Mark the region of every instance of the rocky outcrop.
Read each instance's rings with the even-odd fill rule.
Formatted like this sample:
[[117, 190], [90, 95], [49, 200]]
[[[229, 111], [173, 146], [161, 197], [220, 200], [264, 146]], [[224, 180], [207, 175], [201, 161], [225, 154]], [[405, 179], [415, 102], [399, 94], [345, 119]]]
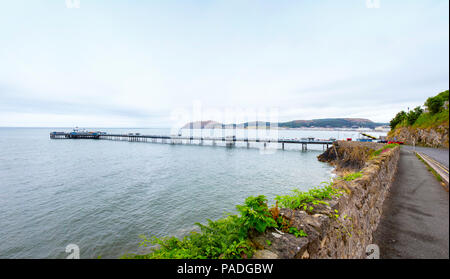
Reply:
[[389, 132], [388, 136], [388, 140], [393, 140], [402, 141], [406, 143], [411, 145], [413, 144], [432, 147], [438, 147], [449, 148], [449, 125], [441, 125], [436, 128], [421, 128], [403, 127], [399, 127]]
[[[354, 147], [361, 152], [366, 147], [366, 151], [372, 150], [374, 146], [368, 143], [354, 143], [339, 143], [335, 146], [338, 154], [351, 166], [363, 165], [361, 171], [363, 176], [352, 181], [336, 180], [334, 186], [345, 190], [342, 195], [331, 200], [326, 200], [327, 204], [316, 205], [312, 211], [295, 210], [284, 208], [280, 210], [280, 214], [289, 221], [292, 226], [307, 233], [307, 237], [296, 237], [292, 234], [282, 232], [275, 229], [268, 230], [263, 234], [252, 236], [252, 241], [261, 249], [255, 253], [254, 258], [296, 258], [301, 259], [312, 258], [316, 259], [333, 258], [366, 258], [366, 248], [372, 241], [372, 234], [377, 228], [382, 212], [382, 205], [392, 183], [397, 170], [397, 165], [399, 157], [399, 147], [390, 149], [378, 156], [364, 162], [360, 158], [366, 158], [366, 155], [355, 156], [350, 150], [343, 151]], [[333, 152], [330, 148], [322, 158], [332, 161]], [[340, 165], [339, 159], [335, 159], [336, 165]], [[351, 162], [350, 158], [355, 158], [356, 162]]]
[[339, 172], [343, 170], [350, 171], [356, 171], [361, 169], [365, 164], [368, 160], [372, 151], [381, 148], [383, 144], [368, 142], [358, 142], [336, 141], [331, 148], [328, 148], [325, 152], [318, 156], [318, 160], [322, 162], [327, 162], [333, 164], [336, 168], [336, 172]]

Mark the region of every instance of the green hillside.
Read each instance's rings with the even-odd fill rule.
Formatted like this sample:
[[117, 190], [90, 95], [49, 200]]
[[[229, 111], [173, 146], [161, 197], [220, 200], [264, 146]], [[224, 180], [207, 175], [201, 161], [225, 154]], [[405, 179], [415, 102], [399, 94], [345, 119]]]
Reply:
[[419, 106], [408, 112], [402, 111], [398, 113], [390, 122], [391, 130], [402, 127], [423, 128], [435, 128], [444, 125], [449, 126], [449, 91], [447, 90], [440, 93], [433, 97], [428, 98], [424, 104], [425, 110]]

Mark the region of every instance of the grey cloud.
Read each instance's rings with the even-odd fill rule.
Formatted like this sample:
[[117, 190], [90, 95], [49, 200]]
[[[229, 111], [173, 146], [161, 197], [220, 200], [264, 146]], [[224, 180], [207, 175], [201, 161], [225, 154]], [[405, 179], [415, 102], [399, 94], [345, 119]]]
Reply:
[[93, 103], [75, 103], [60, 101], [56, 101], [49, 99], [30, 97], [31, 95], [19, 94], [18, 91], [4, 85], [0, 87], [0, 110], [4, 111], [20, 113], [38, 113], [61, 114], [90, 114], [106, 116], [120, 116], [139, 119], [142, 119], [154, 117], [163, 117], [167, 115], [167, 113], [160, 111], [146, 111], [107, 104], [100, 101]]

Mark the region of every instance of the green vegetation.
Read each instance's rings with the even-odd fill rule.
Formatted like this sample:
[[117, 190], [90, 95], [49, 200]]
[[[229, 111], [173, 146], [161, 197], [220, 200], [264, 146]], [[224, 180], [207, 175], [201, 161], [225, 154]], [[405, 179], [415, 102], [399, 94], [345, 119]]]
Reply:
[[[302, 192], [298, 190], [293, 190], [294, 195], [290, 196], [277, 196], [277, 201], [276, 205], [269, 209], [266, 198], [262, 195], [255, 197], [249, 197], [245, 200], [245, 204], [236, 207], [240, 215], [230, 215], [216, 221], [208, 220], [208, 225], [196, 224], [200, 228], [200, 232], [193, 232], [181, 239], [173, 237], [158, 238], [154, 237], [148, 239], [144, 236], [140, 236], [143, 240], [139, 245], [145, 247], [154, 246], [151, 253], [143, 255], [133, 254], [126, 254], [121, 258], [132, 259], [233, 259], [250, 258], [257, 247], [249, 239], [249, 233], [254, 232], [264, 233], [268, 228], [275, 228], [279, 229], [283, 232], [292, 234], [298, 237], [306, 237], [307, 235], [303, 230], [299, 230], [292, 226], [291, 222], [279, 214], [280, 212], [278, 205], [279, 201], [285, 208], [313, 210], [313, 205], [321, 204], [326, 204], [325, 200], [330, 199], [341, 194], [341, 190], [334, 189], [331, 181], [323, 188], [314, 188], [306, 192]], [[267, 245], [271, 245], [270, 240]]]
[[353, 229], [353, 224], [351, 223], [350, 227], [348, 227], [342, 223], [346, 220], [351, 220], [351, 218], [346, 215], [341, 216], [339, 213], [339, 211], [335, 209], [333, 214], [330, 214], [329, 216], [330, 218], [335, 220], [339, 225], [338, 229], [336, 232], [340, 238], [343, 238], [347, 236], [350, 237], [352, 236], [352, 232], [354, 228]]
[[289, 233], [293, 234], [297, 237], [307, 237], [307, 234], [302, 230], [299, 231], [296, 227], [290, 227], [289, 229]]
[[433, 97], [428, 98], [425, 104], [425, 106], [429, 112], [425, 112], [421, 107], [417, 107], [407, 113], [404, 111], [399, 112], [390, 122], [391, 129], [393, 130], [397, 127], [406, 127], [421, 128], [436, 127], [443, 124], [447, 124], [448, 126], [449, 116], [448, 102], [449, 100], [449, 91], [447, 90]]
[[263, 195], [256, 197], [249, 196], [246, 200], [244, 205], [240, 205], [236, 206], [237, 210], [241, 213], [240, 223], [241, 229], [241, 236], [244, 237], [246, 236], [248, 231], [254, 229], [260, 233], [265, 232], [266, 228], [273, 227], [277, 227], [277, 224], [269, 210], [267, 205], [267, 201]]
[[443, 107], [446, 101], [449, 101], [449, 90], [442, 92], [437, 95], [433, 97], [428, 98], [426, 102], [425, 101], [425, 105], [428, 109], [430, 113], [435, 114], [443, 110]]
[[407, 116], [407, 113], [404, 111], [400, 111], [402, 112], [397, 113], [395, 117], [390, 121], [390, 125], [391, 129], [395, 129], [400, 123], [403, 123]]
[[376, 127], [385, 125], [385, 123], [376, 123], [371, 121], [367, 119], [349, 118], [328, 118], [324, 119], [302, 120], [296, 120], [282, 123], [278, 123], [279, 127], [295, 128], [306, 127], [322, 127], [341, 128], [345, 127], [349, 128], [354, 127], [363, 127], [372, 129]]
[[193, 232], [180, 240], [174, 237], [160, 239], [155, 237], [149, 240], [144, 237], [141, 245], [145, 246], [150, 245], [160, 245], [152, 253], [145, 255], [139, 255], [133, 254], [125, 255], [124, 258], [166, 259], [216, 259], [220, 258], [227, 259], [246, 258], [251, 256], [255, 248], [253, 244], [248, 240], [248, 233], [253, 230], [260, 232], [264, 232], [268, 227], [277, 227], [277, 224], [267, 206], [267, 199], [261, 195], [260, 196], [247, 198], [244, 205], [236, 206], [241, 215], [231, 215], [216, 221], [208, 220], [208, 225], [197, 224], [200, 228], [200, 233]]
[[356, 172], [345, 175], [343, 175], [345, 176], [338, 178], [343, 180], [346, 181], [350, 181], [354, 180], [363, 176], [362, 172], [360, 171], [361, 172]]
[[310, 211], [314, 210], [313, 205], [324, 204], [328, 203], [324, 200], [329, 200], [336, 196], [341, 195], [341, 190], [334, 188], [332, 182], [328, 183], [324, 182], [322, 183], [326, 186], [321, 188], [316, 187], [306, 192], [299, 191], [298, 189], [292, 190], [293, 194], [291, 195], [278, 196], [274, 199], [282, 205], [280, 206], [292, 209], [302, 209], [306, 211]]
[[442, 125], [449, 122], [449, 111], [450, 110], [446, 109], [435, 114], [427, 113], [422, 114], [415, 122], [413, 126], [414, 127], [420, 128], [435, 127]]
[[418, 118], [422, 115], [423, 111], [423, 110], [420, 106], [417, 107], [410, 111], [409, 112], [406, 116], [406, 120], [409, 125], [413, 125]]
[[409, 126], [413, 125], [416, 121], [423, 113], [423, 109], [419, 106], [411, 110], [407, 113], [403, 111], [399, 112], [390, 122], [391, 129], [395, 129], [395, 127], [400, 126]]
[[378, 156], [383, 153], [386, 152], [391, 149], [397, 147], [395, 146], [399, 146], [399, 144], [394, 144], [394, 143], [392, 144], [387, 144], [383, 146], [383, 147], [379, 149], [374, 151], [371, 155], [372, 158]]

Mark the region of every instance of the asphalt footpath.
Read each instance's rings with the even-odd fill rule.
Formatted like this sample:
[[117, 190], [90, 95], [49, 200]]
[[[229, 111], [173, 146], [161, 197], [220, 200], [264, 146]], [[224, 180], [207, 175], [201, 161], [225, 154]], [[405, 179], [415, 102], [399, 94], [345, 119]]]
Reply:
[[435, 160], [439, 162], [448, 168], [449, 168], [449, 150], [450, 149], [425, 147], [417, 146], [415, 147], [406, 145], [401, 147], [405, 149], [413, 151], [415, 148], [415, 151], [425, 154], [429, 156]]
[[449, 194], [432, 173], [428, 171], [426, 165], [408, 148], [402, 147], [397, 174], [389, 194], [384, 203], [382, 217], [379, 225], [373, 236], [373, 243], [378, 245], [380, 249], [380, 258], [424, 259], [449, 258]]

